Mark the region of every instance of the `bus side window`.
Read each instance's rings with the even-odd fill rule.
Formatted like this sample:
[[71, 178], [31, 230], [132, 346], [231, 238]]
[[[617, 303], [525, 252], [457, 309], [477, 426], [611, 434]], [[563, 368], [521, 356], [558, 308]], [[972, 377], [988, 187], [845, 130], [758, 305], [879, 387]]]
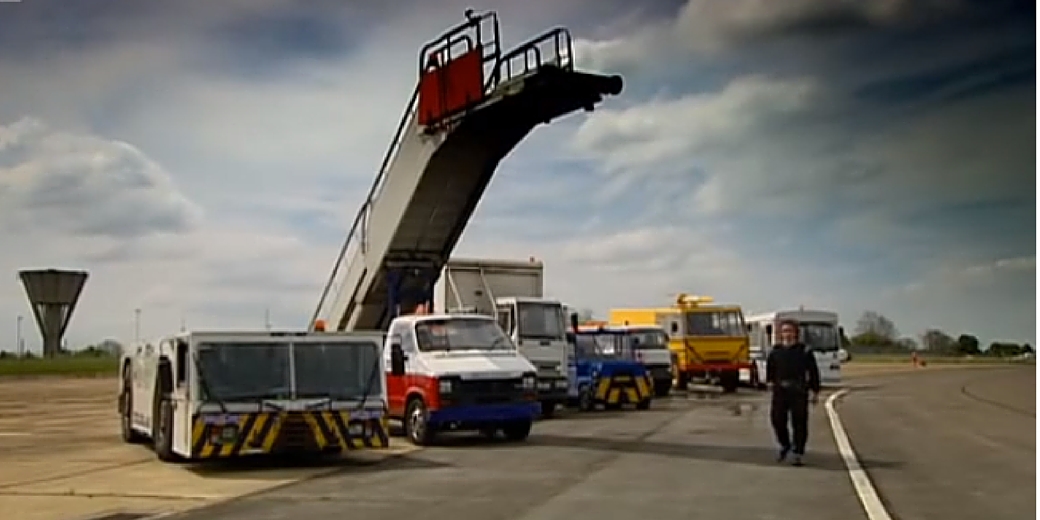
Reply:
[[179, 387], [183, 386], [187, 380], [187, 371], [189, 346], [187, 342], [183, 340], [177, 340], [175, 347], [175, 378], [176, 386]]

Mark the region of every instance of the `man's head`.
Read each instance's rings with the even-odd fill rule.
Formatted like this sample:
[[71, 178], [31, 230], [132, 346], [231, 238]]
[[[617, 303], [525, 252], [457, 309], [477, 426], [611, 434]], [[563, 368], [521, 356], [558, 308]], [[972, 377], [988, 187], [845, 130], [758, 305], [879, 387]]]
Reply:
[[790, 346], [798, 342], [799, 336], [799, 330], [798, 323], [794, 320], [789, 319], [783, 320], [779, 323], [779, 335], [780, 343], [785, 346]]

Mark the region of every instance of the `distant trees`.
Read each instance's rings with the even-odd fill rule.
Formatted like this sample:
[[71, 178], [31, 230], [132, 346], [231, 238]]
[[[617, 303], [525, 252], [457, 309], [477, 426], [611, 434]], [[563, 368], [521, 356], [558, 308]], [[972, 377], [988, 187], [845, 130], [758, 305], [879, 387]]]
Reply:
[[1012, 357], [1035, 353], [1031, 345], [1002, 342], [991, 343], [988, 349], [982, 351], [978, 337], [967, 333], [961, 334], [955, 338], [946, 332], [935, 328], [928, 329], [919, 337], [920, 343], [909, 337], [898, 337], [898, 330], [892, 320], [875, 311], [867, 311], [857, 320], [854, 337], [842, 337], [842, 346], [854, 353], [873, 353], [884, 354], [909, 353], [917, 350], [942, 355]]

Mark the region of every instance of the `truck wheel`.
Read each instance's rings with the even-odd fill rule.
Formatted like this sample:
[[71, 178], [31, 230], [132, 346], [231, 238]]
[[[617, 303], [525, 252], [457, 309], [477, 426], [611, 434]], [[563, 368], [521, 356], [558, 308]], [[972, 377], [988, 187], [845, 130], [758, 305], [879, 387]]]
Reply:
[[120, 393], [119, 400], [120, 423], [121, 429], [121, 436], [124, 442], [132, 444], [139, 444], [145, 441], [145, 437], [132, 428], [132, 417], [133, 403], [132, 384], [130, 367], [129, 366], [124, 369], [123, 376], [123, 387]]
[[688, 375], [684, 372], [677, 372], [675, 376], [675, 387], [677, 390], [686, 391], [688, 390], [689, 380]]
[[557, 403], [553, 401], [541, 401], [541, 417], [545, 419], [549, 419], [554, 417]]
[[655, 397], [661, 398], [668, 397], [670, 394], [672, 386], [672, 381], [657, 381], [654, 385], [654, 389]]
[[719, 376], [719, 382], [723, 389], [724, 393], [733, 393], [737, 391], [739, 384], [739, 372], [734, 370], [729, 370], [722, 372]]
[[648, 410], [651, 406], [652, 400], [651, 398], [647, 398], [643, 400], [636, 404], [636, 409], [639, 410]]
[[507, 440], [512, 441], [522, 441], [527, 439], [532, 429], [532, 421], [528, 420], [523, 420], [521, 421], [513, 421], [504, 425], [502, 429]]
[[408, 402], [406, 409], [406, 414], [403, 422], [406, 436], [415, 446], [428, 446], [433, 442], [436, 432], [428, 423], [429, 414], [421, 398], [414, 398]]
[[169, 399], [157, 397], [158, 402], [155, 408], [157, 412], [153, 418], [153, 429], [154, 449], [159, 459], [164, 462], [173, 462], [179, 460], [177, 456], [173, 451], [172, 441], [173, 431], [173, 408], [172, 403]]

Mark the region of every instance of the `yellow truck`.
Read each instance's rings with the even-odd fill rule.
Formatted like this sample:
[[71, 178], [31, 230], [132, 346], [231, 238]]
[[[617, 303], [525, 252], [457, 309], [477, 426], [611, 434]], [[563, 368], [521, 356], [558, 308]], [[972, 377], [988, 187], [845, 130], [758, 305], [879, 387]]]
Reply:
[[611, 309], [609, 319], [611, 325], [656, 325], [662, 327], [669, 336], [669, 348], [673, 355], [674, 380], [677, 388], [685, 389], [692, 378], [704, 378], [717, 381], [725, 392], [735, 392], [740, 383], [740, 370], [750, 370], [751, 365], [749, 341], [742, 311], [738, 305], [716, 305], [711, 297], [679, 294], [671, 308]]

